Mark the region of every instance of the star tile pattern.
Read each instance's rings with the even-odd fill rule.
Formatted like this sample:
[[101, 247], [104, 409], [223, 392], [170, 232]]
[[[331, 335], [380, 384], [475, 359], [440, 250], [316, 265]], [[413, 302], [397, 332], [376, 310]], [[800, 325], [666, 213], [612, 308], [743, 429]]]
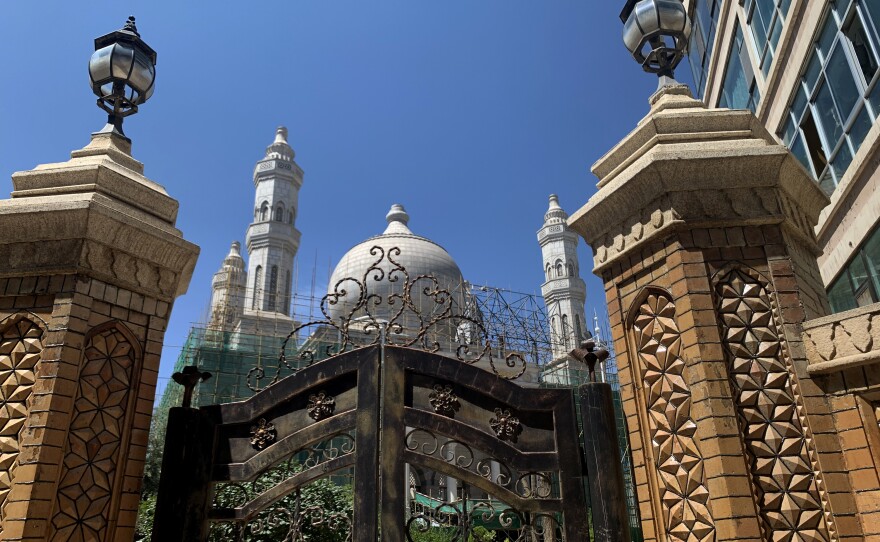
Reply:
[[28, 413], [28, 401], [34, 385], [36, 367], [43, 348], [42, 340], [43, 330], [33, 322], [27, 319], [19, 319], [4, 330], [0, 337], [0, 521], [4, 517], [3, 509], [12, 485], [19, 452], [19, 435], [26, 421]]
[[654, 457], [662, 486], [660, 490], [662, 505], [666, 517], [667, 533], [670, 540], [686, 542], [711, 542], [715, 540], [715, 529], [713, 520], [707, 506], [709, 495], [706, 485], [702, 458], [695, 439], [696, 425], [691, 416], [691, 394], [684, 376], [685, 362], [680, 356], [681, 344], [680, 332], [674, 319], [676, 308], [668, 297], [652, 294], [641, 305], [633, 327], [639, 357], [641, 361], [649, 427]]
[[132, 374], [136, 362], [134, 347], [119, 330], [110, 329], [92, 337], [84, 349], [85, 361], [79, 379], [79, 387], [60, 480], [54, 516], [52, 522], [54, 529], [51, 541], [83, 542], [108, 539], [107, 527], [110, 505], [119, 455]]
[[797, 412], [797, 401], [791, 385], [790, 374], [783, 358], [782, 344], [775, 324], [771, 299], [764, 285], [742, 270], [733, 270], [716, 287], [716, 300], [738, 413], [766, 540], [786, 542], [812, 542], [828, 540], [819, 493], [815, 482], [804, 430]]

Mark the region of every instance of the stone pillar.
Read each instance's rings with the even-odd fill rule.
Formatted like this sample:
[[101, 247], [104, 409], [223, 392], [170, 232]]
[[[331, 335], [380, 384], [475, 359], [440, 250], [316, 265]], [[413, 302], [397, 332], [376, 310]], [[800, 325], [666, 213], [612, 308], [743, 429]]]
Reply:
[[651, 111], [627, 137], [593, 166], [600, 190], [568, 222], [594, 250], [594, 272], [604, 280], [632, 451], [639, 504], [646, 540], [834, 540], [859, 535], [857, 522], [837, 521], [854, 510], [833, 442], [818, 447], [812, 420], [828, 416], [828, 406], [820, 390], [808, 381], [800, 328], [802, 321], [828, 313], [828, 306], [815, 258], [820, 253], [812, 229], [828, 199], [792, 156], [747, 111], [711, 110], [692, 98], [686, 86], [666, 86], [651, 98]]
[[199, 248], [185, 240], [174, 226], [178, 205], [161, 186], [143, 176], [143, 165], [130, 156], [131, 142], [116, 134], [98, 133], [84, 149], [73, 152], [69, 161], [14, 174], [12, 199], [0, 201], [0, 395], [0, 537], [4, 540], [64, 541], [69, 540], [132, 540], [163, 338], [174, 299], [187, 290]]

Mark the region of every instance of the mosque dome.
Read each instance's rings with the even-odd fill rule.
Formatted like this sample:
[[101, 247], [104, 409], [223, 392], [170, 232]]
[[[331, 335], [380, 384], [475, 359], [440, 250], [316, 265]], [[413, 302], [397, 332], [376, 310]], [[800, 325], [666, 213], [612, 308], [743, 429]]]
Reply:
[[[394, 204], [386, 216], [387, 226], [382, 234], [372, 237], [356, 245], [342, 257], [331, 276], [328, 293], [344, 289], [347, 293], [335, 304], [327, 304], [328, 312], [332, 318], [348, 317], [357, 318], [366, 314], [365, 308], [356, 306], [360, 297], [359, 286], [349, 279], [355, 279], [362, 284], [366, 281], [367, 294], [381, 296], [378, 304], [369, 306], [369, 314], [376, 318], [390, 319], [397, 312], [399, 305], [388, 304], [389, 295], [402, 293], [405, 278], [402, 273], [392, 273], [390, 277], [399, 276], [398, 280], [389, 280], [389, 272], [396, 268], [395, 263], [405, 269], [410, 281], [416, 281], [419, 276], [429, 275], [437, 279], [437, 286], [450, 292], [453, 303], [453, 313], [460, 313], [464, 304], [464, 280], [457, 264], [443, 247], [431, 240], [414, 234], [408, 227], [409, 216], [401, 204]], [[420, 292], [430, 283], [422, 278], [411, 291], [413, 302], [424, 316], [437, 310], [436, 302]], [[380, 281], [375, 279], [375, 271], [368, 272], [373, 265], [383, 270], [385, 275]]]

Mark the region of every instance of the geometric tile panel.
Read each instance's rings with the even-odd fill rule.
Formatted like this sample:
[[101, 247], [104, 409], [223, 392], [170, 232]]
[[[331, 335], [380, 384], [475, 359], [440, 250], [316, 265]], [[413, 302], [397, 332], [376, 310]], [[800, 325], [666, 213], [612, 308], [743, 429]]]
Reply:
[[4, 519], [3, 508], [11, 488], [20, 447], [19, 437], [28, 415], [28, 402], [35, 380], [36, 366], [42, 351], [42, 329], [30, 320], [20, 319], [4, 330], [0, 337], [0, 520]]
[[782, 355], [782, 346], [775, 323], [770, 297], [763, 284], [745, 272], [737, 269], [732, 271], [716, 287], [716, 301], [741, 430], [744, 438], [747, 456], [766, 540], [818, 542], [828, 540], [821, 502], [809, 456], [804, 430], [797, 413], [797, 402], [791, 387], [790, 375]]
[[715, 527], [707, 506], [709, 496], [705, 481], [703, 461], [695, 439], [696, 425], [691, 416], [691, 394], [684, 376], [684, 361], [681, 357], [681, 336], [675, 320], [675, 305], [665, 296], [652, 294], [641, 305], [633, 327], [634, 335], [642, 368], [649, 428], [654, 457], [661, 484], [660, 492], [669, 540], [686, 542], [711, 542], [715, 540]]
[[62, 468], [54, 515], [52, 541], [84, 542], [105, 540], [119, 456], [132, 374], [136, 360], [132, 344], [118, 330], [110, 329], [91, 337], [84, 351], [84, 363], [79, 378], [79, 387]]

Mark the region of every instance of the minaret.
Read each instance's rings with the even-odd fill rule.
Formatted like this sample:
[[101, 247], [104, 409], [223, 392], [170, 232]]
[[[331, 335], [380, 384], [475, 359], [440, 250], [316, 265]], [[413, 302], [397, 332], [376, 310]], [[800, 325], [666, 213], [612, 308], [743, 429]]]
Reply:
[[287, 128], [278, 127], [274, 142], [267, 148], [266, 157], [256, 164], [253, 177], [255, 188], [254, 219], [247, 231], [246, 242], [248, 257], [247, 290], [244, 306], [244, 311], [265, 311], [289, 315], [292, 286], [293, 259], [298, 249], [301, 233], [294, 227], [298, 206], [298, 193], [303, 181], [303, 172], [294, 161], [295, 154], [287, 141]]
[[233, 241], [229, 253], [225, 258], [219, 271], [213, 275], [212, 284], [211, 317], [210, 325], [212, 329], [232, 329], [242, 315], [245, 301], [246, 277], [244, 262], [240, 253], [241, 244], [237, 241]]
[[542, 291], [551, 327], [551, 337], [553, 358], [558, 359], [564, 356], [589, 336], [585, 314], [586, 287], [584, 281], [580, 278], [577, 251], [578, 235], [569, 229], [566, 220], [569, 216], [559, 205], [557, 196], [554, 194], [549, 196], [549, 207], [544, 218], [544, 223], [537, 235], [542, 252], [545, 277]]

